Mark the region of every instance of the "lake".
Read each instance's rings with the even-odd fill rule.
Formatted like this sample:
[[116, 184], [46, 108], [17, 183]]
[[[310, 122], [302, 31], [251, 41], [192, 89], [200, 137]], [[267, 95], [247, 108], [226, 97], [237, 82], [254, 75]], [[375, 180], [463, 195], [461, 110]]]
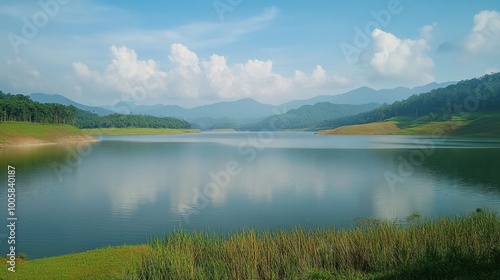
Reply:
[[[299, 226], [308, 228], [322, 226], [350, 227], [356, 225], [356, 218], [376, 218], [401, 221], [415, 211], [424, 216], [456, 215], [482, 208], [500, 210], [500, 139], [484, 139], [404, 136], [322, 136], [304, 132], [206, 133], [180, 135], [112, 136], [103, 137], [101, 142], [89, 145], [49, 146], [0, 149], [1, 210], [7, 225], [7, 164], [16, 167], [17, 251], [26, 253], [30, 259], [88, 250], [103, 246], [146, 243], [149, 237], [160, 236], [177, 228], [227, 232], [249, 227], [260, 229], [287, 229]], [[6, 230], [2, 230], [0, 238], [2, 252], [7, 253]]]

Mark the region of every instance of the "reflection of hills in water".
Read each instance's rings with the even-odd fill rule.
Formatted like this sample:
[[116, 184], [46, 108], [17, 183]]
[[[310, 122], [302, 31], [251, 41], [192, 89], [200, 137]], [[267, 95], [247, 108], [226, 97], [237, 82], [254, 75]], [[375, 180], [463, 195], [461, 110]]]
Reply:
[[[12, 165], [22, 169], [31, 170], [44, 170], [51, 167], [52, 163], [57, 162], [66, 165], [76, 166], [77, 162], [83, 157], [92, 151], [92, 145], [99, 145], [99, 143], [73, 143], [69, 144], [30, 145], [26, 146], [4, 148], [0, 149], [0, 166]], [[0, 176], [5, 175], [0, 172]]]
[[422, 166], [444, 178], [442, 180], [462, 182], [456, 184], [456, 187], [461, 188], [465, 191], [472, 192], [471, 188], [482, 192], [500, 194], [500, 149], [436, 149], [432, 155], [426, 158]]
[[50, 162], [64, 159], [67, 152], [59, 146], [53, 145], [39, 145], [41, 146], [19, 147], [12, 147], [0, 149], [0, 166], [4, 166], [8, 164], [13, 165], [31, 167], [37, 166], [41, 163], [45, 163], [50, 164]]

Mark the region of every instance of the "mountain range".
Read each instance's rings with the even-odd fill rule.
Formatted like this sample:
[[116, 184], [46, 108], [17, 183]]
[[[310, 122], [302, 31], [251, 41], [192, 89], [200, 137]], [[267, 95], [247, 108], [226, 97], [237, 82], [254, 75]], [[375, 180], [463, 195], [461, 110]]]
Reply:
[[262, 130], [283, 130], [292, 129], [297, 130], [310, 129], [323, 122], [328, 120], [355, 115], [359, 113], [367, 112], [380, 107], [381, 105], [377, 103], [362, 104], [358, 105], [346, 104], [335, 104], [328, 102], [319, 102], [313, 105], [305, 105], [296, 109], [292, 109], [285, 113], [276, 115], [270, 116], [261, 121], [241, 126], [240, 129], [257, 131]]
[[439, 88], [443, 88], [456, 83], [457, 82], [446, 82], [444, 83], [432, 83], [422, 86], [412, 88], [402, 87], [398, 87], [391, 89], [383, 89], [377, 90], [367, 87], [361, 87], [345, 93], [336, 95], [321, 95], [305, 100], [294, 100], [282, 105], [289, 109], [293, 109], [298, 108], [304, 105], [313, 105], [319, 102], [328, 102], [336, 104], [347, 104], [356, 105], [372, 103], [384, 104], [385, 103], [390, 104], [396, 101], [405, 99], [415, 94], [427, 92]]
[[[29, 95], [32, 100], [43, 103], [59, 103], [65, 105], [72, 105], [80, 109], [92, 112], [101, 115], [107, 115], [115, 113], [130, 114], [140, 114], [164, 117], [174, 117], [183, 119], [192, 123], [194, 127], [204, 129], [240, 126], [260, 122], [269, 117], [277, 114], [277, 112], [284, 113], [307, 105], [311, 106], [315, 104], [328, 102], [336, 104], [357, 105], [375, 103], [379, 104], [390, 103], [404, 99], [414, 94], [430, 91], [434, 89], [445, 87], [456, 82], [449, 82], [445, 83], [431, 83], [424, 86], [411, 88], [401, 87], [377, 90], [367, 87], [362, 87], [339, 95], [321, 95], [305, 100], [294, 100], [277, 106], [261, 103], [249, 98], [228, 102], [220, 102], [188, 109], [175, 105], [165, 105], [161, 104], [151, 105], [137, 105], [131, 102], [122, 101], [110, 106], [93, 107], [81, 104], [71, 100], [61, 95], [55, 94], [34, 93]], [[314, 107], [303, 110], [306, 112], [320, 108], [324, 111], [328, 105], [324, 104], [316, 108]], [[355, 106], [349, 109], [350, 112], [360, 112]], [[373, 108], [372, 104], [363, 108]], [[299, 117], [303, 119], [303, 115], [310, 113], [305, 113]]]
[[105, 115], [109, 115], [115, 112], [108, 110], [101, 107], [96, 107], [84, 105], [76, 102], [70, 99], [58, 94], [35, 93], [29, 95], [31, 100], [42, 103], [55, 103], [70, 106], [68, 105], [72, 105], [79, 109], [95, 113], [102, 116]]

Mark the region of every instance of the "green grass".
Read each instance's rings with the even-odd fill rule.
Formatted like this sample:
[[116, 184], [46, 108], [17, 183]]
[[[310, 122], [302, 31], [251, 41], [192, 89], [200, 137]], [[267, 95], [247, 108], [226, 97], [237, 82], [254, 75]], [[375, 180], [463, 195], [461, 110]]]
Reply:
[[41, 280], [72, 279], [123, 279], [125, 275], [124, 273], [133, 261], [133, 259], [149, 250], [148, 246], [143, 245], [137, 246], [129, 246], [112, 247], [108, 247], [81, 253], [71, 254], [47, 258], [31, 260], [16, 264], [16, 272], [11, 272], [7, 271], [8, 265], [3, 265], [3, 269], [0, 270], [0, 279], [37, 279]]
[[376, 134], [383, 135], [432, 135], [437, 134], [455, 136], [488, 137], [500, 137], [500, 113], [468, 113], [461, 115], [452, 115], [451, 120], [443, 121], [430, 121], [427, 116], [418, 118], [406, 117], [394, 117], [381, 122], [377, 122], [359, 125], [355, 125], [345, 126], [330, 130], [319, 131], [318, 134], [372, 135]]
[[54, 124], [45, 124], [26, 122], [0, 122], [0, 135], [5, 136], [10, 136], [14, 137], [18, 136], [41, 137], [39, 138], [46, 137], [52, 134], [81, 133], [81, 130], [75, 127], [70, 125]]
[[195, 129], [179, 129], [161, 128], [155, 129], [157, 128], [101, 128], [99, 129], [84, 129], [85, 132], [91, 135], [145, 135], [168, 134], [178, 134], [193, 133], [197, 133], [200, 131]]
[[421, 218], [417, 212], [407, 217], [408, 224], [402, 225], [376, 220], [360, 220], [357, 227], [350, 229], [322, 228], [311, 230], [298, 228], [288, 231], [258, 231], [250, 229], [227, 234], [219, 234], [196, 231], [177, 230], [163, 238], [152, 239], [148, 245], [108, 247], [81, 253], [17, 262], [15, 273], [9, 272], [6, 262], [0, 272], [0, 279], [192, 279], [500, 279], [500, 215], [487, 211], [480, 211], [461, 216], [445, 217], [434, 220]]
[[396, 121], [388, 121], [380, 122], [365, 124], [345, 126], [337, 128], [330, 130], [325, 130], [318, 132], [318, 134], [327, 135], [333, 134], [344, 135], [384, 135], [401, 134], [401, 130], [398, 126]]
[[25, 144], [61, 143], [88, 140], [93, 139], [79, 129], [71, 125], [55, 124], [45, 124], [26, 122], [0, 122], [0, 144], [8, 145]]
[[129, 269], [127, 279], [500, 279], [500, 220], [497, 214], [483, 211], [460, 217], [449, 217], [436, 220], [420, 220], [417, 214], [409, 218], [411, 224], [407, 227], [380, 221], [368, 221], [353, 229], [329, 229], [280, 231], [274, 232], [265, 231], [245, 230], [230, 234], [227, 238], [220, 235], [203, 232], [191, 232], [180, 230], [163, 238], [153, 240], [150, 244], [152, 250], [145, 254]]
[[460, 127], [456, 129], [456, 134], [470, 136], [493, 136], [500, 137], [500, 113], [490, 114], [484, 114], [477, 113], [471, 114], [468, 117], [469, 122], [465, 125]]

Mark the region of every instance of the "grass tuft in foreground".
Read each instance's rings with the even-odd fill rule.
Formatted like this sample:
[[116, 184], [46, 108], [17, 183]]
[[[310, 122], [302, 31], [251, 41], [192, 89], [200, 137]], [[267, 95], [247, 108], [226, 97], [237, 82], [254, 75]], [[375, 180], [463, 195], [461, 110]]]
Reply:
[[405, 226], [379, 221], [368, 221], [352, 229], [325, 229], [307, 230], [299, 228], [289, 231], [266, 231], [244, 230], [224, 236], [205, 232], [191, 232], [179, 230], [163, 238], [150, 241], [151, 250], [141, 256], [128, 270], [126, 279], [385, 279], [500, 279], [500, 219], [498, 214], [487, 211], [480, 211], [463, 216], [441, 218], [436, 220], [421, 219], [415, 213], [408, 220], [410, 224]]

